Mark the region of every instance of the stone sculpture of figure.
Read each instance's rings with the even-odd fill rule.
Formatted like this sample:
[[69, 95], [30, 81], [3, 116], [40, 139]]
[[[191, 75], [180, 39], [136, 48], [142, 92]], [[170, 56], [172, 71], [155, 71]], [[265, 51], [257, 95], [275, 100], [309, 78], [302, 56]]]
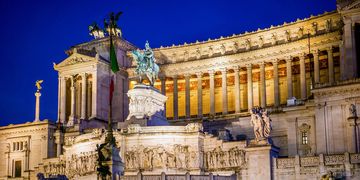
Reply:
[[156, 58], [155, 60], [154, 54], [152, 50], [149, 45], [148, 41], [146, 41], [145, 48], [145, 49], [142, 53], [140, 50], [136, 50], [132, 51], [132, 55], [134, 60], [137, 62], [137, 66], [135, 71], [138, 76], [139, 76], [140, 82], [141, 84], [143, 80], [142, 78], [143, 74], [144, 76], [145, 74], [149, 81], [151, 86], [153, 86], [157, 78], [158, 80], [159, 67], [156, 63]]
[[251, 118], [251, 125], [253, 126], [254, 130], [254, 134], [256, 138], [257, 141], [268, 138], [270, 135], [271, 129], [271, 120], [269, 117], [267, 110], [260, 108], [254, 108], [250, 110]]
[[350, 115], [351, 113], [351, 117], [357, 117], [357, 110], [355, 105], [353, 104], [351, 104], [349, 109]]
[[43, 80], [37, 80], [35, 84], [35, 85], [37, 88], [37, 92], [38, 92], [42, 89], [41, 84], [42, 82], [43, 84]]
[[254, 133], [256, 140], [259, 140], [264, 138], [263, 129], [263, 122], [261, 116], [258, 114], [257, 109], [252, 109], [250, 110], [251, 118], [251, 124], [253, 127]]
[[262, 112], [262, 116], [264, 124], [264, 137], [269, 137], [270, 135], [271, 129], [272, 129], [271, 125], [270, 121], [271, 123], [271, 119], [269, 117], [267, 110], [265, 110]]

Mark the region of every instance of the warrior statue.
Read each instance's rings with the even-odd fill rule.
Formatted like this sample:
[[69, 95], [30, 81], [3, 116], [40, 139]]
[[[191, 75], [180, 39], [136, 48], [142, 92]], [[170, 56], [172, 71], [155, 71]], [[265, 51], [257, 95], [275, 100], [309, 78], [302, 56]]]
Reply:
[[137, 63], [137, 66], [135, 71], [138, 76], [139, 76], [140, 82], [141, 84], [143, 80], [142, 76], [145, 75], [148, 79], [150, 83], [151, 87], [152, 85], [153, 87], [154, 83], [158, 77], [159, 70], [159, 66], [156, 64], [156, 60], [153, 52], [149, 45], [148, 41], [146, 41], [145, 48], [145, 50], [143, 52], [139, 50], [136, 50], [132, 51], [132, 55], [134, 59]]
[[251, 125], [253, 126], [254, 130], [254, 134], [257, 141], [265, 139], [269, 137], [272, 128], [271, 127], [271, 120], [267, 111], [267, 110], [257, 107], [258, 108], [253, 108], [250, 110], [251, 118]]

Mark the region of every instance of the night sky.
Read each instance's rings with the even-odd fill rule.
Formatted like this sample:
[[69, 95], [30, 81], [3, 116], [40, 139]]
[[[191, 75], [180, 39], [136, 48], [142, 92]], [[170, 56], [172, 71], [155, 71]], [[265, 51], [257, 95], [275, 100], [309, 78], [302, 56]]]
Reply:
[[142, 48], [145, 41], [149, 40], [151, 46], [155, 47], [199, 41], [227, 36], [281, 24], [285, 21], [289, 22], [294, 21], [298, 18], [304, 18], [313, 15], [321, 14], [325, 11], [332, 11], [336, 9], [335, 0], [259, 0], [255, 1], [235, 0], [153, 0], [88, 0], [58, 1], [52, 0], [42, 1], [38, 0], [31, 2], [27, 0], [0, 0], [0, 36], [1, 41], [0, 56], [1, 67], [0, 72], [0, 126], [21, 123], [34, 120], [35, 98], [34, 94], [36, 90], [34, 84], [37, 79], [44, 79], [41, 100], [41, 108], [40, 115], [41, 119], [49, 119], [55, 121], [57, 117], [57, 73], [53, 69], [52, 62], [58, 63], [67, 57], [64, 51], [73, 45], [92, 40], [88, 32], [88, 25], [95, 21], [101, 24], [104, 17], [111, 11], [116, 12], [120, 11], [124, 12], [119, 21], [125, 39]]

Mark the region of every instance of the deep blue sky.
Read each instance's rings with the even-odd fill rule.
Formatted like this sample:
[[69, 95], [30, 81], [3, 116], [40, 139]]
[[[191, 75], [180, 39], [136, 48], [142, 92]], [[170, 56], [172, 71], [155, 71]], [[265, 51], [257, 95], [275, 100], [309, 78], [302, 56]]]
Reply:
[[84, 0], [62, 1], [49, 0], [45, 1], [13, 0], [0, 0], [0, 40], [1, 44], [0, 53], [1, 68], [0, 73], [0, 126], [12, 123], [16, 124], [34, 120], [35, 97], [34, 93], [36, 89], [33, 83], [38, 79], [44, 79], [41, 101], [41, 119], [46, 119], [56, 120], [57, 114], [57, 73], [53, 70], [52, 61], [57, 63], [66, 58], [64, 51], [73, 45], [92, 40], [88, 33], [88, 25], [95, 21], [102, 23], [102, 19], [111, 11], [123, 11], [124, 13], [119, 22], [125, 39], [142, 48], [145, 40], [149, 40], [152, 47], [156, 47], [182, 43], [200, 41], [254, 30], [280, 24], [302, 18], [308, 17], [312, 14], [316, 15], [328, 11], [335, 10], [335, 0], [255, 0], [251, 1], [239, 0], [157, 0]]

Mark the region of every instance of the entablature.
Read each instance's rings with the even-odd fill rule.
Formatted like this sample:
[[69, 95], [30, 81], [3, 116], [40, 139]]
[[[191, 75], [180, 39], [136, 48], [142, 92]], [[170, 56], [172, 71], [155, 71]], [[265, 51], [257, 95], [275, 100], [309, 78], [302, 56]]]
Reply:
[[[307, 39], [303, 39], [296, 41], [290, 42], [286, 44], [279, 45], [261, 49], [240, 53], [211, 58], [203, 59], [195, 61], [188, 61], [184, 62], [172, 63], [160, 65], [161, 73], [168, 77], [186, 74], [186, 73], [193, 74], [197, 72], [207, 72], [210, 70], [219, 70], [223, 68], [231, 69], [234, 67], [243, 67], [249, 64], [259, 64], [263, 62], [268, 62], [272, 63], [276, 59], [284, 59], [292, 57], [297, 57], [309, 51]], [[310, 45], [311, 49], [324, 50], [328, 49], [330, 47], [335, 47], [340, 45], [341, 41], [341, 35], [337, 32], [329, 33], [312, 37], [310, 41]], [[128, 71], [130, 77], [134, 76], [134, 69], [131, 67]]]
[[277, 46], [280, 44], [286, 44], [293, 41], [299, 41], [307, 39], [308, 32], [312, 38], [321, 34], [325, 34], [340, 30], [342, 27], [340, 15], [335, 11], [330, 13], [326, 13], [315, 17], [311, 17], [303, 20], [298, 20], [290, 24], [286, 23], [283, 25], [275, 27], [271, 27], [263, 30], [259, 30], [255, 32], [242, 34], [224, 38], [224, 37], [214, 40], [209, 40], [205, 42], [199, 42], [170, 47], [154, 49], [154, 53], [160, 64], [167, 64], [183, 62], [215, 57], [232, 54], [248, 52], [259, 50], [270, 47]]

